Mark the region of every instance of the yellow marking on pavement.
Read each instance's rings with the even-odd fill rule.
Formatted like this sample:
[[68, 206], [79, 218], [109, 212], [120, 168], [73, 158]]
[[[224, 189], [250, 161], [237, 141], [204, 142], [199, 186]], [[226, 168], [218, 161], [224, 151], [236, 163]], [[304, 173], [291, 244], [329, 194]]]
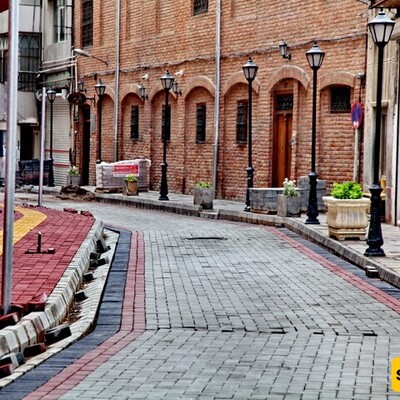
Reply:
[[[14, 244], [24, 237], [28, 233], [48, 217], [44, 213], [25, 208], [15, 207], [15, 210], [22, 214], [22, 217], [14, 222], [14, 227], [13, 242]], [[3, 229], [0, 232], [0, 242], [1, 246], [0, 249], [0, 254], [2, 254], [3, 234]]]

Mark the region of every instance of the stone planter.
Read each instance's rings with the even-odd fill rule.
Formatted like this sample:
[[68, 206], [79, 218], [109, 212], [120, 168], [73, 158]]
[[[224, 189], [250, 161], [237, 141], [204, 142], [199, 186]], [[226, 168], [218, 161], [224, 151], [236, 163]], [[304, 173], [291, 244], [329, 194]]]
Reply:
[[266, 214], [273, 213], [277, 213], [277, 199], [279, 194], [282, 194], [284, 188], [250, 188], [250, 206], [251, 212]]
[[66, 184], [68, 185], [79, 186], [80, 184], [80, 175], [67, 175], [67, 177]]
[[365, 240], [368, 226], [368, 218], [367, 213], [370, 203], [369, 199], [362, 198], [358, 199], [337, 199], [330, 196], [322, 197], [327, 210], [327, 216], [326, 220], [328, 227], [329, 236], [339, 240], [354, 239]]
[[277, 200], [277, 215], [284, 217], [299, 217], [301, 214], [301, 196], [287, 196], [279, 193]]
[[138, 182], [136, 181], [124, 181], [123, 192], [124, 195], [130, 196], [134, 196], [138, 195]]
[[203, 209], [213, 209], [214, 190], [211, 188], [201, 188], [195, 187], [193, 191], [194, 199], [194, 205], [198, 205], [202, 206]]

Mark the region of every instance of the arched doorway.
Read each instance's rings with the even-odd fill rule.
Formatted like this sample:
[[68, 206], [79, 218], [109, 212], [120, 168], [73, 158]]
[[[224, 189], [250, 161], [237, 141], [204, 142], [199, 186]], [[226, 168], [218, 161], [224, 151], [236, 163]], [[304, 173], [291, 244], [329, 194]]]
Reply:
[[276, 92], [274, 95], [274, 116], [273, 139], [272, 181], [272, 187], [281, 187], [284, 179], [290, 177], [292, 154], [292, 135], [293, 113], [293, 92]]

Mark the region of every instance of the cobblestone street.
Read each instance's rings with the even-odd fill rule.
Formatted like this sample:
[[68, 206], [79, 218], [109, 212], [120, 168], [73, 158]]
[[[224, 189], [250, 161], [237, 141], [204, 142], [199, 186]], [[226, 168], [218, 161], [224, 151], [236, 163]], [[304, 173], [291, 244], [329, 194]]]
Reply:
[[91, 211], [106, 223], [143, 233], [145, 284], [145, 331], [122, 348], [105, 358], [103, 363], [81, 379], [78, 385], [69, 387], [61, 399], [269, 399], [311, 399], [374, 400], [400, 398], [390, 388], [390, 361], [400, 355], [400, 330], [399, 301], [381, 290], [381, 286], [390, 290], [390, 286], [375, 279], [366, 278], [363, 272], [285, 229], [193, 218], [139, 210], [127, 210], [122, 207], [93, 204]]

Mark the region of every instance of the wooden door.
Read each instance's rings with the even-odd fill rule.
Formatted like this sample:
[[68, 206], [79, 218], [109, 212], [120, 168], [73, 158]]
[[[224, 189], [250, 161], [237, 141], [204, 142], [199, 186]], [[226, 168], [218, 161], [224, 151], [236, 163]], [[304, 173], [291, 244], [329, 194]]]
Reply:
[[290, 176], [291, 164], [292, 116], [293, 98], [293, 94], [283, 95], [277, 96], [276, 103], [276, 109], [274, 121], [273, 148], [272, 180], [272, 187], [282, 187], [284, 178], [294, 179]]

